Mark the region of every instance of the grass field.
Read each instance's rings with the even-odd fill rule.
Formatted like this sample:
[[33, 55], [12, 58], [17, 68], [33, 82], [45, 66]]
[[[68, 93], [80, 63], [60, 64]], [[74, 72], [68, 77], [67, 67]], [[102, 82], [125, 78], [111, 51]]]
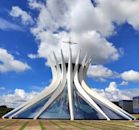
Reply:
[[88, 120], [78, 120], [74, 121], [60, 120], [35, 120], [11, 119], [13, 120], [7, 119], [0, 119], [0, 130], [139, 130], [139, 127], [134, 125], [135, 123], [138, 124], [139, 122], [139, 121], [98, 121], [92, 120], [94, 121]]

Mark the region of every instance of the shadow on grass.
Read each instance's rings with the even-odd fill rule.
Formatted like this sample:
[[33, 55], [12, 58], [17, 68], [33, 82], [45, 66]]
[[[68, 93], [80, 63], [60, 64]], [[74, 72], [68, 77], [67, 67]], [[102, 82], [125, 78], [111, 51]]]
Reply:
[[46, 129], [41, 121], [39, 121], [39, 124], [41, 128], [41, 130], [46, 130]]
[[18, 129], [20, 130], [24, 130], [24, 129], [28, 124], [30, 122], [26, 122]]

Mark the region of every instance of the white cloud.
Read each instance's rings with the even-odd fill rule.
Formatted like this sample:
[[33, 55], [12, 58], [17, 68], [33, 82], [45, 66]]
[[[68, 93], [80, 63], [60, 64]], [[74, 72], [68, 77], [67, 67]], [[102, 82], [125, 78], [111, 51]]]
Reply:
[[13, 6], [11, 12], [10, 10], [10, 15], [14, 17], [20, 17], [23, 24], [32, 24], [33, 23], [33, 19], [32, 18], [28, 13], [17, 6]]
[[105, 91], [110, 92], [114, 92], [118, 91], [116, 82], [110, 82], [109, 86], [106, 88], [105, 87]]
[[89, 66], [89, 68], [87, 72], [87, 74], [88, 76], [100, 81], [104, 81], [108, 78], [113, 78], [118, 77], [118, 73], [117, 73], [102, 65], [93, 65]]
[[136, 96], [139, 96], [139, 89], [128, 89], [122, 90], [118, 89], [116, 82], [110, 82], [110, 84], [104, 89], [94, 89], [95, 91], [99, 93], [103, 96], [107, 98], [112, 101], [127, 100], [129, 100]]
[[137, 0], [118, 0], [110, 2], [112, 1], [110, 0], [96, 0], [96, 1], [98, 5], [98, 9], [105, 14], [105, 16], [110, 20], [108, 21], [114, 22], [118, 24], [122, 24], [126, 22], [132, 26], [136, 29], [139, 29], [139, 21], [138, 16], [139, 10], [138, 6], [139, 8], [139, 1]]
[[[34, 35], [39, 41], [40, 42], [38, 52], [39, 56], [42, 57], [48, 58], [49, 56], [52, 51], [56, 52], [57, 56], [60, 57], [58, 48], [63, 48], [63, 49], [66, 54], [64, 54], [67, 58], [68, 52], [68, 47], [67, 45], [63, 45], [62, 41], [66, 41], [70, 36], [74, 42], [78, 42], [81, 49], [85, 49], [83, 48], [89, 49], [86, 51], [90, 51], [93, 56], [94, 60], [94, 63], [103, 63], [109, 61], [117, 60], [120, 56], [120, 53], [118, 49], [114, 47], [112, 43], [108, 42], [99, 32], [103, 32], [103, 34], [110, 33], [111, 31], [111, 26], [108, 22], [104, 20], [105, 18], [96, 11], [91, 3], [87, 0], [82, 1], [76, 0], [77, 1], [71, 0], [72, 1], [60, 0], [48, 0], [46, 6], [45, 3], [42, 7], [42, 3], [40, 4], [41, 8], [39, 8], [40, 13], [39, 14], [36, 22], [36, 26], [31, 29], [31, 30]], [[73, 55], [74, 60], [78, 51], [79, 47], [75, 46], [72, 47], [75, 51]], [[63, 31], [59, 31], [59, 28], [63, 28]], [[105, 28], [110, 28], [108, 29], [101, 29], [102, 27]], [[33, 1], [32, 3], [31, 1], [31, 9], [32, 7]], [[67, 34], [66, 30], [70, 30]], [[36, 1], [33, 3], [36, 5]], [[83, 6], [84, 10], [81, 10]], [[58, 33], [53, 33], [56, 32]]]
[[0, 73], [11, 71], [21, 72], [26, 70], [30, 69], [30, 66], [26, 63], [24, 63], [20, 61], [15, 59], [13, 55], [9, 54], [6, 49], [4, 49], [0, 48]]
[[35, 54], [28, 54], [28, 56], [30, 59], [34, 59], [39, 58], [39, 56]]
[[44, 5], [40, 2], [42, 1], [32, 0], [28, 0], [30, 8], [33, 9], [40, 9], [44, 7]]
[[139, 82], [139, 72], [138, 71], [130, 70], [128, 71], [126, 71], [121, 74], [121, 78], [124, 80], [134, 82]]
[[80, 0], [76, 0], [76, 2], [71, 3], [75, 6], [72, 6], [70, 14], [71, 14], [71, 17], [69, 19], [70, 28], [74, 31], [79, 33], [84, 32], [95, 30], [100, 33], [104, 36], [108, 36], [108, 35], [112, 34], [114, 27], [113, 25], [106, 15], [107, 14], [105, 14], [100, 10], [99, 9], [99, 8], [93, 6], [90, 0], [84, 0], [81, 2]]
[[2, 95], [0, 97], [1, 101], [0, 99], [0, 105], [7, 105], [8, 107], [15, 108], [25, 102], [30, 100], [35, 97], [38, 93], [39, 92], [32, 92], [28, 93], [26, 92], [22, 89], [15, 89], [14, 93], [13, 93]]
[[22, 89], [15, 89], [15, 95], [20, 97], [23, 98], [25, 97], [25, 91]]
[[[117, 25], [126, 23], [130, 24], [133, 28], [138, 29], [139, 25], [138, 15], [139, 11], [139, 0], [118, 0], [114, 1], [108, 0], [96, 0], [96, 6], [93, 5], [90, 0], [69, 0], [71, 1], [63, 0], [49, 0], [42, 2], [35, 0], [29, 0], [28, 3], [31, 9], [37, 9], [39, 13], [36, 18], [35, 25], [31, 29], [31, 31], [39, 42], [38, 46], [38, 53], [39, 57], [49, 58], [50, 53], [54, 50], [59, 58], [60, 57], [58, 49], [62, 47], [66, 53], [66, 58], [68, 54], [68, 47], [61, 42], [71, 36], [73, 41], [79, 42], [79, 46], [83, 49], [85, 48], [89, 50], [93, 56], [94, 63], [102, 63], [117, 60], [121, 55], [118, 48], [117, 48], [111, 43], [106, 40], [106, 37], [109, 37], [114, 34], [116, 30], [115, 28], [115, 24]], [[21, 19], [25, 19], [27, 17], [27, 13], [18, 7], [13, 7], [13, 10], [18, 10], [15, 14], [16, 17], [21, 16], [23, 13], [26, 17]], [[72, 47], [75, 51], [73, 55], [74, 59], [79, 47], [75, 46], [77, 47]], [[16, 15], [17, 12], [20, 13]], [[26, 19], [30, 19], [29, 17]]]
[[120, 54], [118, 50], [109, 42], [100, 36], [100, 34], [95, 31], [79, 34], [75, 33], [69, 33], [71, 34], [64, 32], [59, 32], [59, 34], [52, 34], [54, 33], [44, 31], [36, 32], [36, 29], [33, 29], [33, 33], [35, 33], [35, 35], [40, 41], [38, 52], [38, 53], [40, 57], [48, 58], [49, 56], [52, 52], [53, 51], [58, 55], [56, 56], [60, 57], [59, 51], [60, 53], [60, 48], [62, 48], [64, 52], [64, 55], [67, 59], [69, 50], [68, 47], [69, 46], [62, 42], [64, 41], [67, 41], [70, 35], [72, 37], [73, 41], [79, 43], [78, 45], [73, 45], [72, 48], [73, 55], [72, 55], [74, 60], [77, 55], [78, 50], [79, 52], [79, 46], [82, 50], [82, 56], [84, 53], [84, 51], [89, 52], [93, 57], [93, 63], [103, 63], [105, 62], [117, 60], [120, 56]]
[[139, 82], [139, 73], [138, 71], [130, 70], [123, 72], [121, 74], [112, 70], [111, 70], [108, 68], [102, 65], [90, 65], [88, 70], [87, 73], [88, 76], [100, 81], [104, 81], [109, 78], [121, 78], [123, 80], [119, 85], [125, 86], [128, 85], [128, 82]]
[[[107, 87], [104, 89], [93, 89], [101, 95], [107, 98], [112, 101], [127, 100], [132, 99], [134, 97], [139, 95], [139, 89], [123, 90], [121, 90], [117, 88], [117, 84], [115, 82], [111, 82], [108, 87]], [[23, 103], [32, 99], [37, 96], [40, 92], [34, 92], [36, 91], [29, 92], [25, 92], [25, 90], [21, 89], [16, 89], [15, 88], [14, 93], [7, 94], [1, 95], [0, 96], [0, 105], [7, 105], [9, 107], [15, 108]]]
[[126, 81], [122, 81], [120, 84], [120, 85], [125, 86], [129, 85], [128, 84], [128, 82]]
[[2, 18], [0, 18], [0, 29], [3, 30], [9, 31], [9, 30], [22, 31], [24, 30], [19, 26], [8, 21]]

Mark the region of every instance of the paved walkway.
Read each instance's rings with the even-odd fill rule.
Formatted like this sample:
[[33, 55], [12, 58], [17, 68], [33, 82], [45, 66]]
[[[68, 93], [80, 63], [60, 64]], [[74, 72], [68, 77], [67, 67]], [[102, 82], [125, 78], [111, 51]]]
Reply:
[[83, 120], [70, 121], [66, 120], [27, 120], [17, 119], [19, 120], [14, 119], [10, 120], [6, 119], [0, 119], [0, 130], [139, 130], [139, 127], [135, 125], [135, 123], [139, 123], [139, 121], [101, 121], [103, 120], [99, 121]]

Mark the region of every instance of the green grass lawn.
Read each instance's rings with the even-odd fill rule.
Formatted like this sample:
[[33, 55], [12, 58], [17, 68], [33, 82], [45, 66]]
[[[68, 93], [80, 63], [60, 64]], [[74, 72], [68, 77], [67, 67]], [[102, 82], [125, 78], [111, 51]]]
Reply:
[[[117, 120], [113, 121], [99, 120], [77, 120], [73, 121], [65, 120], [36, 120], [18, 119], [11, 119], [13, 120], [7, 119], [0, 119], [0, 130], [139, 130], [139, 120], [131, 121], [127, 121]], [[8, 111], [10, 111], [10, 109], [1, 108], [0, 114], [1, 116]], [[132, 115], [139, 119], [139, 114], [134, 114]]]
[[123, 121], [119, 120], [115, 121], [97, 120], [77, 120], [73, 121], [65, 120], [35, 120], [19, 119], [15, 119], [9, 120], [11, 119], [0, 119], [0, 130], [139, 130], [139, 127], [134, 125], [136, 124], [134, 123], [138, 124], [139, 122], [139, 121]]

